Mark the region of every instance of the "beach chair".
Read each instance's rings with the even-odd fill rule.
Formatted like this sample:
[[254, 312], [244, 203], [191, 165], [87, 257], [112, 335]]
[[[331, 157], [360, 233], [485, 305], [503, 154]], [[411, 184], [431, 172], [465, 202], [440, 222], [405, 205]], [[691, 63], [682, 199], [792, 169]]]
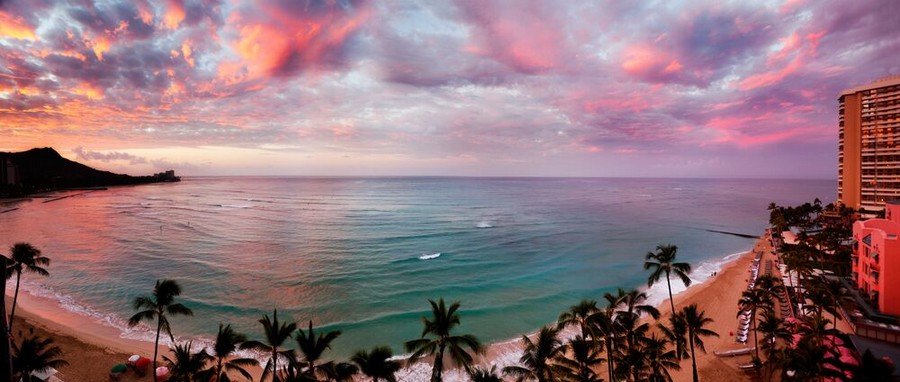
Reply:
[[128, 370], [128, 366], [125, 364], [116, 364], [110, 368], [109, 380], [112, 382], [116, 382], [120, 381], [122, 375]]
[[32, 377], [32, 381], [37, 380], [44, 382], [48, 382], [56, 378], [54, 377], [58, 371], [52, 367], [48, 367], [45, 371], [36, 371], [31, 373]]

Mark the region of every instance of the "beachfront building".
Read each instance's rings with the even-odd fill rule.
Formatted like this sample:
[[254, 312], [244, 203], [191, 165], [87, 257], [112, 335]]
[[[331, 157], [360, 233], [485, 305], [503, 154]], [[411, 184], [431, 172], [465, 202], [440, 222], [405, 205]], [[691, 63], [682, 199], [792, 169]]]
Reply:
[[885, 219], [878, 218], [858, 221], [853, 224], [853, 237], [857, 244], [853, 246], [852, 267], [852, 276], [858, 288], [867, 294], [873, 304], [882, 313], [893, 315], [900, 315], [900, 236], [900, 201], [890, 201], [885, 204]]
[[900, 199], [900, 76], [893, 76], [878, 80], [872, 83], [843, 91], [839, 98], [838, 200], [848, 207], [870, 211], [883, 211], [885, 201]]

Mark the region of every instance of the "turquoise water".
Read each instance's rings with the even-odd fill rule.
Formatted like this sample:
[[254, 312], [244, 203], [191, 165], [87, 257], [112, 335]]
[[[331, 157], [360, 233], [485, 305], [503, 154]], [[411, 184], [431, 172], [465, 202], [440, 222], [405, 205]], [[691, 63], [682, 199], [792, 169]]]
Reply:
[[29, 291], [56, 296], [66, 308], [97, 317], [122, 329], [126, 337], [150, 339], [149, 330], [128, 331], [124, 324], [135, 296], [149, 293], [156, 278], [175, 278], [185, 289], [181, 301], [194, 310], [195, 317], [173, 319], [173, 329], [178, 336], [209, 337], [223, 321], [255, 338], [261, 338], [257, 319], [277, 306], [282, 317], [345, 331], [334, 345], [334, 355], [346, 356], [359, 349], [388, 343], [400, 354], [403, 342], [419, 336], [428, 298], [462, 301], [462, 329], [488, 342], [510, 339], [555, 320], [560, 311], [585, 297], [596, 298], [618, 287], [644, 287], [643, 255], [661, 243], [677, 244], [679, 258], [695, 265], [695, 279], [704, 280], [727, 255], [751, 249], [753, 240], [707, 231], [717, 230], [759, 235], [767, 225], [767, 203], [795, 204], [819, 198], [827, 203], [835, 199], [834, 180], [572, 179], [404, 178], [274, 178], [204, 177], [186, 178], [181, 183], [115, 188], [42, 204], [41, 199], [17, 204], [20, 209], [0, 215], [0, 246], [6, 248], [18, 241], [31, 242], [52, 259], [50, 278], [27, 277]]

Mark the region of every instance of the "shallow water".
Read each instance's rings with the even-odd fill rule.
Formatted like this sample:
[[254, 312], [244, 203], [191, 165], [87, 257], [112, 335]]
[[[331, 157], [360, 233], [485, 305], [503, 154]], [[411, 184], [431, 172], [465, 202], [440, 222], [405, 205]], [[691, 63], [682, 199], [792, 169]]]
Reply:
[[[694, 279], [702, 281], [716, 270], [725, 256], [751, 249], [754, 240], [708, 231], [715, 230], [757, 235], [766, 227], [768, 203], [795, 204], [819, 198], [827, 203], [835, 198], [834, 180], [569, 179], [407, 178], [277, 178], [205, 177], [185, 179], [180, 183], [114, 188], [46, 203], [39, 199], [14, 205], [20, 209], [0, 215], [0, 246], [7, 248], [17, 241], [31, 242], [52, 259], [50, 279], [26, 275], [26, 290], [59, 297], [66, 307], [121, 327], [126, 337], [151, 339], [150, 331], [125, 329], [133, 298], [150, 292], [156, 278], [172, 278], [184, 286], [181, 301], [194, 310], [195, 318], [173, 318], [173, 331], [180, 336], [211, 336], [220, 322], [230, 323], [254, 339], [261, 336], [256, 320], [277, 306], [280, 316], [345, 332], [333, 346], [333, 355], [344, 357], [359, 349], [385, 343], [401, 354], [403, 342], [421, 335], [420, 317], [428, 307], [427, 298], [462, 301], [462, 329], [488, 342], [513, 338], [555, 320], [559, 312], [584, 297], [597, 298], [619, 286], [628, 288], [646, 286], [643, 255], [663, 242], [679, 245], [678, 257], [695, 265]], [[665, 297], [654, 288], [655, 302]]]

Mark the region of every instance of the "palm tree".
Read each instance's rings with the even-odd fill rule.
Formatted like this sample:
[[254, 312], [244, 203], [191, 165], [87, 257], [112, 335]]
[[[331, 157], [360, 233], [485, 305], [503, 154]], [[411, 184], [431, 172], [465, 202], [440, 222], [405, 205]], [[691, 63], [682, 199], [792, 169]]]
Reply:
[[265, 380], [267, 376], [271, 374], [273, 382], [277, 382], [279, 378], [277, 374], [277, 359], [280, 357], [285, 357], [289, 359], [293, 359], [293, 351], [279, 349], [286, 340], [292, 336], [296, 328], [296, 323], [286, 323], [280, 322], [277, 316], [277, 309], [274, 309], [272, 319], [267, 315], [257, 321], [263, 326], [263, 330], [266, 340], [265, 344], [259, 341], [246, 341], [241, 346], [242, 349], [254, 349], [272, 354], [269, 360], [265, 365], [261, 376], [261, 380]]
[[757, 330], [763, 334], [763, 342], [762, 346], [766, 355], [765, 371], [770, 377], [780, 363], [781, 355], [777, 340], [789, 341], [793, 335], [787, 330], [783, 324], [783, 320], [777, 317], [774, 311], [770, 310], [764, 310], [757, 325]]
[[359, 372], [359, 368], [351, 363], [343, 362], [335, 362], [331, 361], [319, 366], [319, 371], [325, 376], [327, 381], [336, 382], [350, 382], [353, 380], [353, 376]]
[[192, 341], [186, 343], [178, 344], [172, 349], [173, 355], [171, 359], [165, 356], [162, 357], [167, 363], [170, 370], [170, 376], [169, 381], [176, 382], [192, 382], [196, 375], [200, 373], [207, 362], [214, 360], [214, 357], [210, 356], [204, 349], [197, 353], [192, 353]]
[[[595, 342], [577, 335], [565, 345], [562, 354], [563, 356], [556, 359], [565, 377], [576, 382], [598, 382], [603, 380], [593, 370], [604, 361], [596, 347]], [[571, 356], [571, 358], [563, 357], [567, 355]]]
[[641, 323], [640, 318], [642, 314], [647, 314], [657, 320], [660, 316], [659, 312], [655, 307], [643, 303], [647, 300], [647, 294], [636, 290], [632, 290], [627, 292], [619, 299], [622, 309], [616, 311], [616, 315], [615, 322], [623, 332], [625, 343], [625, 353], [634, 353], [637, 349], [639, 340], [644, 336], [651, 326], [647, 323]]
[[667, 350], [668, 341], [654, 334], [645, 341], [643, 350], [646, 355], [647, 368], [649, 372], [647, 376], [649, 382], [670, 382], [673, 380], [669, 370], [681, 370], [680, 359], [675, 350]]
[[369, 352], [362, 350], [355, 353], [351, 359], [352, 362], [359, 366], [360, 371], [367, 376], [371, 377], [373, 382], [378, 382], [382, 379], [388, 382], [396, 382], [396, 378], [394, 375], [400, 368], [400, 363], [394, 360], [390, 360], [393, 356], [391, 348], [383, 346], [377, 346]]
[[239, 358], [233, 357], [233, 353], [238, 349], [238, 345], [246, 341], [246, 336], [236, 332], [231, 328], [231, 325], [224, 325], [220, 323], [213, 350], [213, 355], [214, 364], [208, 369], [202, 372], [204, 380], [218, 382], [228, 382], [232, 381], [230, 374], [234, 372], [238, 373], [246, 379], [252, 381], [252, 375], [244, 368], [259, 365], [257, 360], [250, 358]]
[[704, 313], [705, 312], [698, 310], [696, 303], [683, 308], [682, 312], [684, 316], [688, 334], [688, 340], [692, 359], [693, 377], [693, 382], [698, 382], [699, 380], [697, 372], [695, 346], [705, 353], [705, 348], [701, 337], [717, 336], [720, 336], [715, 332], [704, 327], [714, 320], [705, 316]]
[[[432, 319], [422, 316], [424, 328], [420, 339], [409, 341], [405, 344], [407, 351], [413, 352], [409, 359], [410, 364], [418, 361], [425, 355], [434, 356], [434, 362], [431, 381], [436, 382], [442, 381], [443, 361], [445, 350], [449, 350], [449, 354], [458, 366], [463, 367], [468, 371], [473, 362], [473, 356], [468, 352], [477, 353], [482, 352], [482, 346], [474, 335], [451, 335], [452, 328], [460, 324], [460, 318], [457, 312], [461, 303], [455, 302], [447, 307], [442, 297], [438, 303], [428, 299], [431, 306]], [[426, 338], [430, 333], [434, 338]]]
[[615, 382], [616, 378], [614, 373], [615, 367], [615, 357], [616, 343], [620, 330], [619, 326], [616, 323], [615, 319], [616, 310], [620, 304], [626, 293], [624, 289], [618, 287], [617, 294], [604, 293], [603, 297], [607, 302], [607, 306], [596, 314], [592, 315], [590, 319], [592, 327], [603, 336], [606, 347], [608, 376], [611, 382]]
[[670, 274], [673, 273], [680, 278], [686, 287], [691, 285], [691, 280], [688, 275], [691, 271], [690, 264], [682, 262], [678, 263], [674, 262], [677, 250], [677, 246], [670, 244], [657, 246], [657, 252], [648, 252], [645, 257], [647, 261], [644, 264], [644, 270], [654, 269], [648, 279], [648, 288], [661, 279], [662, 275], [665, 274], [668, 289], [670, 306], [674, 316], [675, 310], [670, 279]]
[[27, 243], [16, 243], [11, 248], [11, 257], [13, 261], [12, 265], [8, 270], [7, 277], [10, 278], [14, 272], [16, 276], [16, 285], [14, 295], [8, 326], [9, 333], [12, 333], [13, 323], [17, 304], [17, 300], [20, 284], [20, 279], [23, 271], [34, 273], [43, 276], [49, 276], [49, 272], [41, 266], [48, 266], [50, 263], [50, 259], [42, 255], [40, 250]]
[[502, 377], [498, 374], [496, 369], [496, 365], [493, 365], [489, 370], [480, 366], [477, 366], [473, 368], [468, 372], [471, 382], [503, 382]]
[[589, 333], [590, 329], [589, 320], [590, 316], [598, 312], [597, 302], [593, 300], [583, 299], [577, 304], [572, 306], [567, 310], [561, 313], [558, 319], [558, 328], [563, 329], [567, 326], [572, 325], [576, 325], [579, 327], [582, 338], [593, 338], [593, 334]]
[[759, 346], [757, 324], [757, 313], [760, 309], [764, 310], [772, 310], [773, 307], [771, 297], [769, 292], [763, 289], [756, 288], [755, 288], [742, 292], [742, 296], [738, 303], [740, 308], [737, 315], [739, 318], [745, 310], [750, 312], [750, 321], [754, 335], [754, 346], [756, 349], [756, 358], [759, 359]]
[[657, 323], [657, 327], [666, 339], [675, 345], [675, 353], [678, 359], [685, 359], [690, 358], [689, 352], [687, 348], [687, 330], [685, 321], [682, 312], [678, 312], [673, 316], [669, 317], [670, 326], [666, 326], [660, 323]]
[[63, 354], [59, 347], [53, 345], [52, 337], [44, 339], [37, 336], [33, 336], [24, 339], [19, 345], [12, 341], [12, 366], [14, 379], [18, 381], [31, 381], [31, 376], [33, 372], [39, 372], [46, 371], [50, 368], [58, 368], [69, 363], [60, 358]]
[[[157, 366], [157, 360], [160, 332], [164, 330], [170, 337], [171, 342], [175, 343], [167, 315], [194, 315], [190, 309], [179, 303], [174, 302], [175, 297], [181, 294], [181, 289], [175, 280], [161, 279], [163, 280], [157, 280], [152, 296], [141, 296], [134, 299], [133, 308], [139, 311], [129, 319], [128, 326], [134, 326], [144, 321], [148, 321], [157, 320], [157, 326], [153, 359], [153, 369], [155, 370]], [[154, 382], [157, 380], [156, 374], [153, 373]]]
[[312, 321], [309, 321], [308, 331], [299, 328], [296, 338], [299, 349], [304, 357], [308, 376], [315, 377], [317, 368], [316, 363], [327, 349], [330, 349], [330, 345], [342, 332], [338, 330], [321, 333], [317, 337], [312, 326]]
[[521, 337], [524, 345], [523, 353], [519, 361], [523, 366], [508, 366], [503, 368], [503, 373], [515, 377], [517, 381], [523, 381], [527, 379], [533, 379], [539, 382], [551, 382], [555, 380], [555, 376], [558, 372], [559, 367], [553, 363], [553, 360], [561, 356], [565, 350], [561, 342], [557, 337], [559, 330], [554, 327], [545, 326], [541, 328], [537, 336], [537, 341], [534, 342], [526, 336]]

